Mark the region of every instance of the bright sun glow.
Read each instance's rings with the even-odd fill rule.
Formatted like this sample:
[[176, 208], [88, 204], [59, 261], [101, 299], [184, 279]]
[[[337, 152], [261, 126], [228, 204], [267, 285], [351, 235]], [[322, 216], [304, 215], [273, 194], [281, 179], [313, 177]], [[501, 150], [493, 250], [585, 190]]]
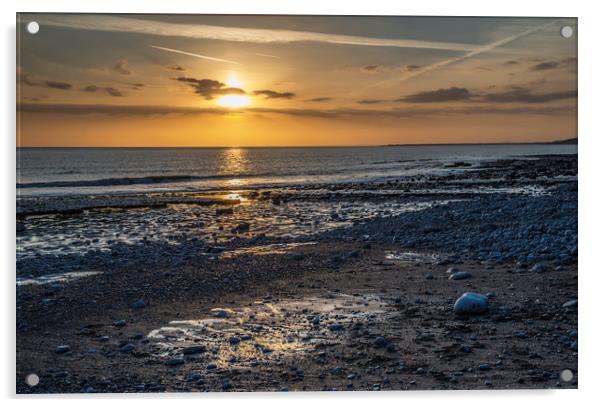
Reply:
[[235, 72], [230, 72], [228, 78], [225, 82], [228, 87], [235, 88], [240, 88], [242, 87], [242, 83], [238, 76]]
[[238, 108], [247, 106], [250, 102], [250, 98], [248, 96], [240, 95], [224, 95], [217, 100], [217, 105], [228, 108]]

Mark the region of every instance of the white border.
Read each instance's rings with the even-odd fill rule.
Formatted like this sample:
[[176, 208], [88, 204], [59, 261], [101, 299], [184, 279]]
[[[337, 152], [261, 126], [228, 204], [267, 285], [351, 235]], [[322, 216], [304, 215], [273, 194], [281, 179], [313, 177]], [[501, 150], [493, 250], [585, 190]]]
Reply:
[[[117, 405], [143, 402], [150, 406], [172, 403], [185, 404], [214, 403], [249, 406], [286, 403], [287, 407], [319, 402], [343, 403], [347, 406], [362, 406], [374, 399], [379, 404], [421, 403], [450, 406], [471, 404], [503, 407], [519, 402], [544, 403], [546, 407], [584, 404], [596, 399], [602, 384], [600, 349], [600, 296], [602, 269], [599, 254], [601, 224], [600, 219], [600, 165], [602, 129], [600, 123], [602, 105], [600, 79], [602, 63], [600, 56], [602, 16], [593, 1], [552, 1], [530, 2], [523, 0], [500, 0], [493, 2], [456, 0], [397, 2], [382, 0], [374, 0], [352, 3], [348, 0], [334, 1], [236, 0], [174, 2], [153, 0], [131, 1], [21, 0], [18, 5], [10, 1], [2, 2], [2, 72], [2, 122], [4, 129], [2, 136], [3, 187], [2, 208], [2, 241], [3, 267], [0, 273], [4, 281], [2, 346], [3, 352], [1, 375], [2, 395], [14, 402], [15, 322], [14, 314], [15, 204], [15, 12], [102, 12], [272, 14], [418, 15], [579, 17], [579, 25], [579, 189], [580, 308], [579, 319], [579, 390], [525, 391], [386, 392], [374, 393], [355, 392], [351, 393], [232, 394], [134, 395], [98, 395], [85, 398], [88, 405], [106, 406], [108, 399]], [[44, 405], [73, 405], [81, 403], [82, 396], [55, 396], [44, 398]], [[41, 397], [29, 398], [18, 397], [18, 401], [25, 405], [39, 404]]]

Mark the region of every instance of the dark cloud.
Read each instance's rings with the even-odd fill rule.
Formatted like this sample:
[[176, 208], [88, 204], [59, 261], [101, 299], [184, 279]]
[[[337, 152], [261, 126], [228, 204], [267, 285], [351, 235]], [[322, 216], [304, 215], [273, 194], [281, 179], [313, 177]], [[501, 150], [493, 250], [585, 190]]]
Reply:
[[557, 68], [560, 64], [559, 62], [555, 61], [549, 61], [545, 62], [539, 63], [531, 67], [530, 70], [536, 71], [549, 70]]
[[244, 89], [226, 87], [226, 84], [215, 80], [207, 79], [199, 79], [187, 77], [179, 77], [174, 80], [185, 83], [186, 83], [194, 89], [195, 93], [203, 97], [207, 100], [211, 100], [216, 96], [228, 94], [245, 94]]
[[519, 63], [518, 61], [514, 60], [508, 60], [504, 62], [503, 65], [518, 65]]
[[362, 69], [366, 71], [374, 71], [378, 69], [378, 65], [366, 65], [368, 66], [364, 66]]
[[128, 61], [124, 59], [118, 61], [112, 69], [123, 75], [130, 75], [132, 72], [129, 67]]
[[279, 92], [271, 90], [257, 90], [253, 92], [253, 94], [259, 96], [264, 96], [266, 100], [267, 99], [290, 99], [295, 97], [295, 94], [291, 92]]
[[306, 100], [309, 102], [324, 102], [333, 100], [333, 98], [331, 97], [318, 97], [310, 99]]
[[411, 65], [405, 65], [405, 67], [404, 67], [406, 71], [413, 72], [423, 68], [419, 65], [409, 64]]
[[141, 83], [133, 83], [135, 84], [130, 84], [131, 88], [131, 89], [136, 90], [140, 90], [145, 87], [145, 84]]
[[186, 70], [182, 67], [178, 65], [173, 65], [171, 66], [167, 66], [166, 69], [174, 71], [184, 71]]
[[499, 103], [544, 103], [567, 99], [577, 98], [577, 91], [566, 91], [554, 92], [539, 94], [533, 94], [531, 90], [523, 88], [517, 87], [510, 91], [498, 93], [491, 93], [482, 95], [481, 98], [483, 101]]
[[434, 103], [452, 101], [461, 101], [470, 99], [473, 95], [466, 88], [453, 87], [445, 89], [440, 89], [433, 91], [425, 91], [403, 97], [397, 100], [399, 101], [415, 103]]
[[571, 67], [578, 61], [575, 57], [569, 57], [561, 60], [555, 61], [547, 61], [539, 63], [528, 68], [533, 71], [541, 71], [557, 69]]
[[110, 96], [119, 97], [124, 96], [125, 94], [125, 93], [115, 88], [111, 87], [105, 87], [104, 89], [106, 93], [110, 95]]
[[53, 81], [45, 81], [44, 84], [47, 87], [53, 89], [65, 90], [69, 90], [73, 88], [72, 84], [63, 82]]
[[88, 86], [81, 88], [81, 91], [90, 93], [103, 92], [107, 93], [108, 95], [116, 97], [120, 97], [125, 96], [125, 92], [123, 92], [115, 88], [111, 87], [102, 87], [94, 85], [88, 85]]
[[386, 100], [378, 99], [363, 99], [356, 102], [359, 104], [377, 104], [381, 103], [386, 102]]

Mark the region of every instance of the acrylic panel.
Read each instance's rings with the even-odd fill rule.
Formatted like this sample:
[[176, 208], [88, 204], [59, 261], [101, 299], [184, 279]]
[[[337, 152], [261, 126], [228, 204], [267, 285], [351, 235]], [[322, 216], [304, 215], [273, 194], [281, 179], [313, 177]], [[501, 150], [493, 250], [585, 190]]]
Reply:
[[535, 18], [251, 15], [26, 14], [17, 15], [16, 385], [17, 393], [339, 391], [576, 388], [578, 375], [577, 272], [577, 18]]

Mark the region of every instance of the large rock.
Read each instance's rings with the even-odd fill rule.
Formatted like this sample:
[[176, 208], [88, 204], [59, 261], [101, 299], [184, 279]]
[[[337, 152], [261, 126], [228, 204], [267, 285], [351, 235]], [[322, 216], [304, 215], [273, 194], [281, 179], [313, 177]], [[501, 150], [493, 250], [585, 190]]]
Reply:
[[458, 315], [478, 315], [487, 312], [488, 308], [488, 299], [486, 296], [476, 293], [471, 292], [467, 292], [457, 299], [454, 305], [454, 312]]

